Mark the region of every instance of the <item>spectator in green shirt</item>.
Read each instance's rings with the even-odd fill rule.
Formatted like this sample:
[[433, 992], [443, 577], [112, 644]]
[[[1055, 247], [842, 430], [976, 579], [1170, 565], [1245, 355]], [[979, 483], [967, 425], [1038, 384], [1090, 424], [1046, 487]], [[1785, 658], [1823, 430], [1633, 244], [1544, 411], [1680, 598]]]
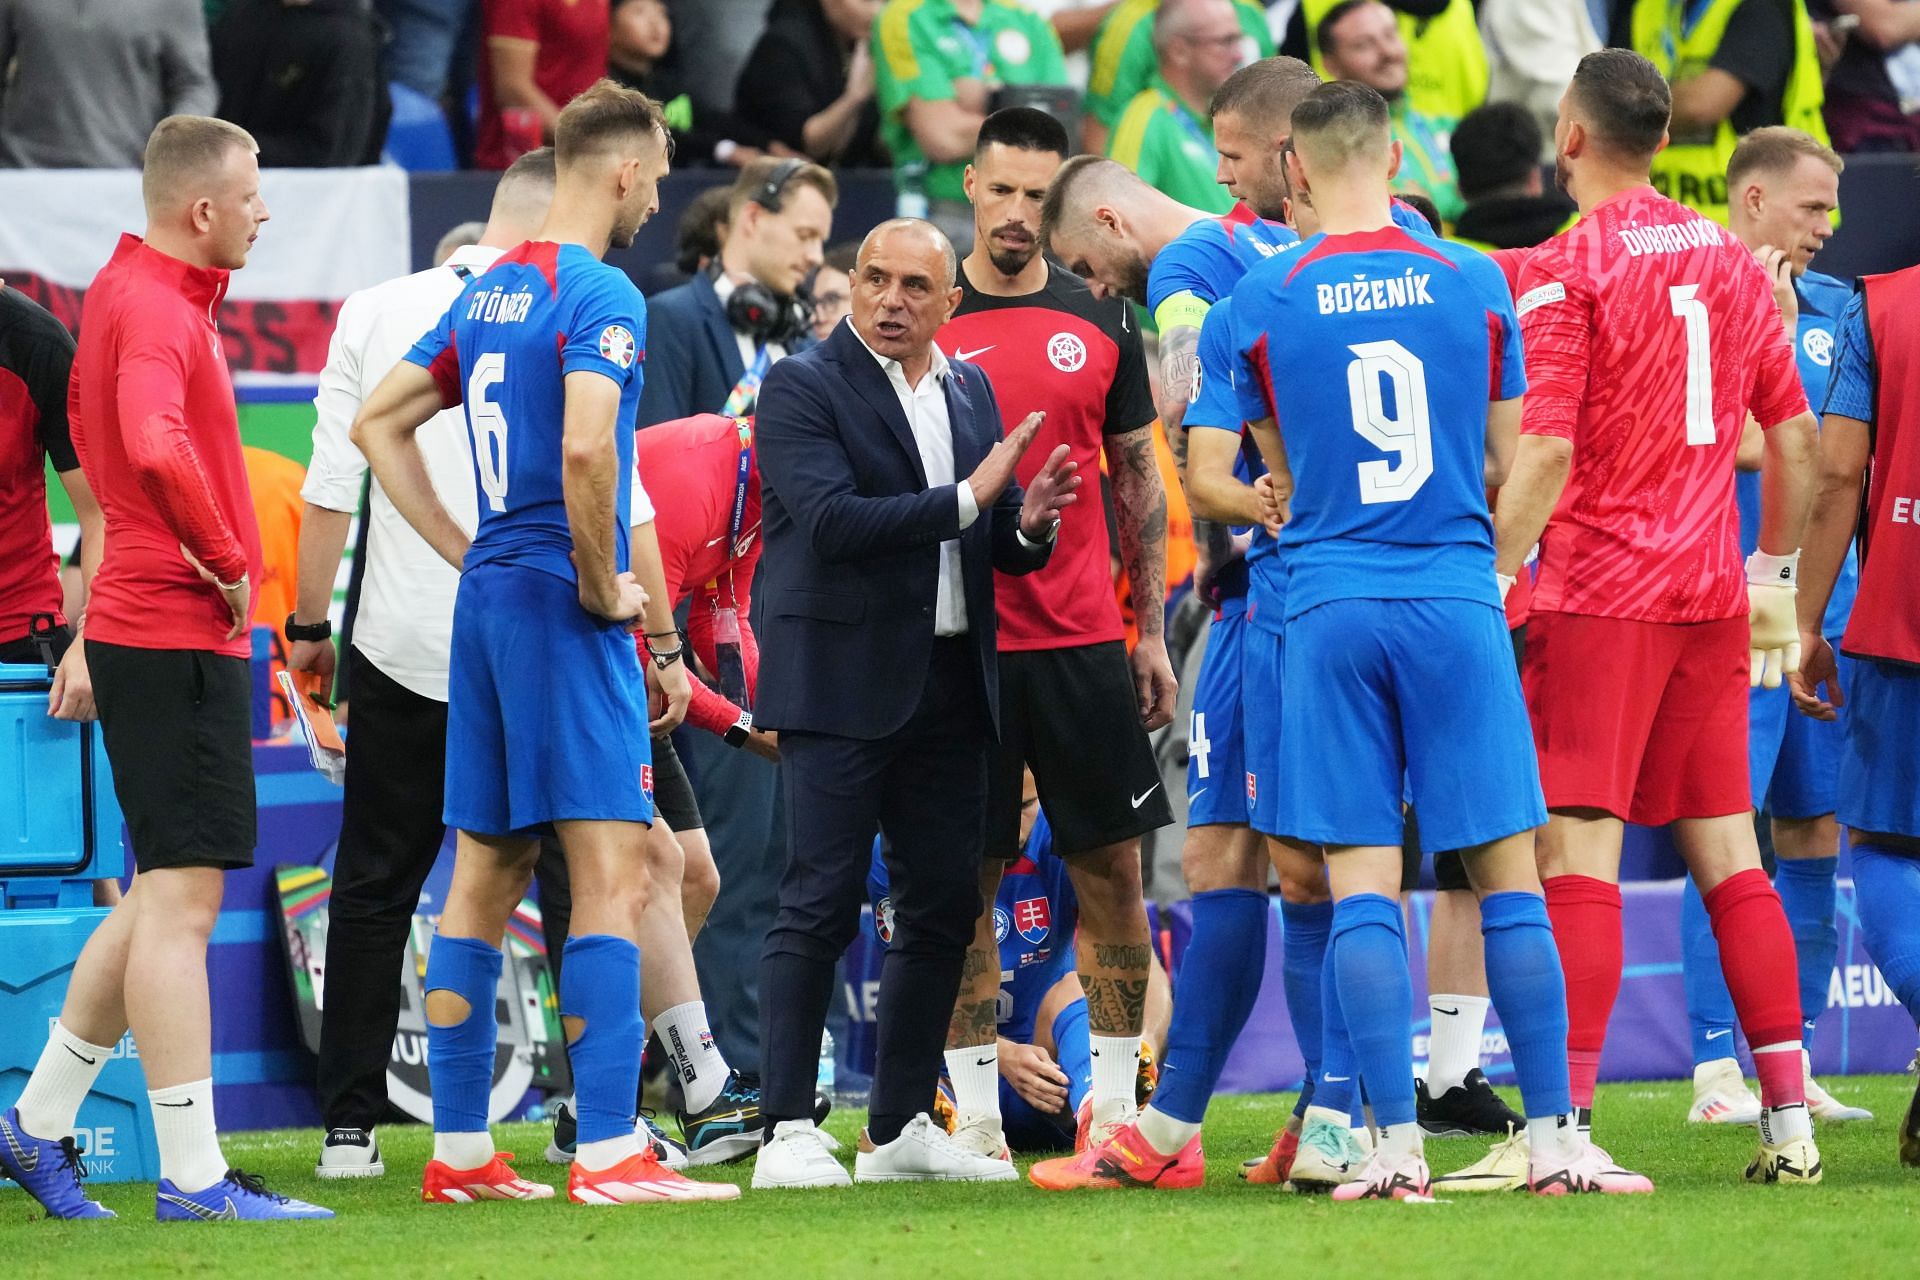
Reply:
[[1114, 128], [1108, 154], [1153, 186], [1183, 204], [1219, 215], [1231, 210], [1233, 198], [1215, 177], [1218, 166], [1207, 107], [1216, 91], [1241, 64], [1244, 39], [1232, 0], [1164, 0], [1154, 15], [1151, 34], [1158, 66], [1150, 82], [1128, 105]]
[[[1101, 21], [1092, 46], [1090, 78], [1082, 127], [1082, 147], [1088, 152], [1105, 152], [1112, 131], [1135, 96], [1149, 86], [1159, 67], [1152, 37], [1153, 19], [1161, 0], [1120, 0]], [[1275, 47], [1265, 7], [1259, 0], [1232, 0], [1235, 15], [1244, 39], [1238, 63], [1242, 66], [1275, 53]]]
[[1068, 84], [1063, 49], [1052, 27], [1036, 13], [1011, 0], [889, 0], [875, 21], [872, 41], [883, 136], [894, 160], [903, 213], [924, 213], [945, 231], [962, 257], [972, 244], [973, 216], [964, 192], [963, 175], [996, 90], [1008, 84]]
[[1393, 189], [1427, 194], [1450, 227], [1464, 209], [1449, 148], [1450, 136], [1456, 121], [1424, 115], [1411, 105], [1407, 92], [1409, 77], [1408, 50], [1393, 10], [1379, 0], [1343, 0], [1324, 15], [1315, 35], [1329, 78], [1359, 81], [1378, 91], [1389, 103], [1395, 137], [1403, 144], [1403, 159]]

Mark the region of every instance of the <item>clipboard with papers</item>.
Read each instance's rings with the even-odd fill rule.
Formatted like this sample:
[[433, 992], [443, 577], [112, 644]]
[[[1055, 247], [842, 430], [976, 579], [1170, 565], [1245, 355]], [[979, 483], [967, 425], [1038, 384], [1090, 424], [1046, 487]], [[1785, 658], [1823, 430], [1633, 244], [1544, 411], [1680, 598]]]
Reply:
[[308, 744], [311, 765], [336, 785], [343, 785], [345, 772], [345, 746], [332, 717], [331, 705], [321, 677], [316, 673], [283, 671], [277, 672], [277, 679], [296, 720], [300, 734]]

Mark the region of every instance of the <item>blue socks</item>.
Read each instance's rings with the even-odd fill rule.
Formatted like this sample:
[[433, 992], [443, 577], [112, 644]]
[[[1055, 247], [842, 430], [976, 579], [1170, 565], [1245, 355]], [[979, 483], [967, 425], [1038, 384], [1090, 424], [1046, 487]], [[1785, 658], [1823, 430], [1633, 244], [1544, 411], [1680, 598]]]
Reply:
[[1379, 894], [1357, 894], [1335, 903], [1330, 952], [1341, 1006], [1351, 1040], [1355, 1062], [1380, 1128], [1413, 1124], [1416, 1107], [1411, 1041], [1412, 995], [1403, 919], [1398, 901]]
[[1491, 999], [1508, 1040], [1527, 1119], [1542, 1119], [1571, 1112], [1567, 1049], [1568, 1019], [1563, 975], [1543, 896], [1530, 893], [1505, 892], [1488, 895], [1480, 902], [1486, 971]]
[[1736, 1056], [1734, 1031], [1737, 1015], [1721, 968], [1719, 950], [1703, 900], [1690, 875], [1684, 879], [1681, 913], [1682, 974], [1694, 1065]]
[[1802, 1045], [1811, 1049], [1815, 1020], [1825, 1008], [1838, 947], [1838, 933], [1835, 926], [1837, 857], [1777, 861], [1774, 882], [1794, 938], [1797, 956], [1799, 997], [1803, 1024]]
[[1076, 1116], [1081, 1103], [1089, 1094], [1092, 1086], [1092, 1072], [1088, 1005], [1082, 997], [1067, 1005], [1055, 1018], [1052, 1030], [1055, 1044], [1056, 1062], [1069, 1079], [1069, 1113]]
[[1320, 1002], [1322, 1030], [1319, 1069], [1312, 1079], [1312, 1097], [1310, 1105], [1322, 1107], [1352, 1117], [1356, 1110], [1357, 1085], [1354, 1052], [1339, 991], [1334, 957], [1330, 946], [1321, 973]]
[[1185, 1123], [1200, 1124], [1225, 1062], [1257, 999], [1263, 975], [1266, 937], [1271, 911], [1266, 893], [1245, 889], [1223, 889], [1196, 893], [1191, 900], [1193, 931], [1179, 975], [1164, 1060], [1152, 1104], [1156, 1112]]
[[1920, 1022], [1920, 857], [1898, 853], [1884, 846], [1856, 843], [1851, 846], [1856, 908], [1866, 948], [1888, 985], [1911, 1017]]
[[584, 1029], [568, 1048], [575, 1081], [579, 1143], [589, 1143], [633, 1135], [643, 1033], [640, 1009], [640, 953], [634, 942], [608, 935], [569, 936], [564, 949], [559, 996], [561, 1016], [584, 1020]]
[[435, 934], [429, 952], [424, 993], [446, 990], [464, 999], [470, 1011], [462, 1022], [446, 1027], [428, 1022], [428, 1069], [433, 1101], [434, 1131], [440, 1134], [486, 1133], [497, 1036], [496, 993], [503, 966], [503, 952], [479, 940]]
[[1321, 987], [1333, 915], [1332, 902], [1297, 904], [1281, 900], [1280, 909], [1283, 925], [1283, 981], [1289, 1020], [1305, 1064], [1307, 1078], [1302, 1097], [1309, 1093], [1319, 1073], [1323, 1037]]

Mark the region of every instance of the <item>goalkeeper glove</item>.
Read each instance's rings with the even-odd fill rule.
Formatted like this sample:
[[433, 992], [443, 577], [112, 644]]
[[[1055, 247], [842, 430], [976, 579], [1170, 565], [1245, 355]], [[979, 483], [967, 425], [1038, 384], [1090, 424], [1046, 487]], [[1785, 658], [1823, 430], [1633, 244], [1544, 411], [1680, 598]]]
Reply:
[[1800, 665], [1801, 649], [1796, 611], [1798, 550], [1788, 556], [1775, 556], [1756, 550], [1746, 561], [1750, 611], [1750, 685], [1754, 687], [1779, 688], [1784, 675], [1796, 673]]

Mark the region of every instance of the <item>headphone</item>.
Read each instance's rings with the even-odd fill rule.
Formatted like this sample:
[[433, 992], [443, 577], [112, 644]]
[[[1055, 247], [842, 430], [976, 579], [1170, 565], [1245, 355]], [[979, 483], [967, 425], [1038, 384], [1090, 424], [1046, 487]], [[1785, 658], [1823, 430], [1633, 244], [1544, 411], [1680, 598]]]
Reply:
[[[782, 297], [755, 278], [738, 285], [725, 301], [726, 317], [731, 328], [757, 344], [777, 343], [788, 348], [809, 332], [813, 317], [813, 302], [804, 283], [794, 296]], [[784, 187], [811, 162], [791, 157], [774, 166], [750, 200], [773, 214], [781, 211]], [[717, 258], [711, 269], [716, 279], [722, 271]]]

